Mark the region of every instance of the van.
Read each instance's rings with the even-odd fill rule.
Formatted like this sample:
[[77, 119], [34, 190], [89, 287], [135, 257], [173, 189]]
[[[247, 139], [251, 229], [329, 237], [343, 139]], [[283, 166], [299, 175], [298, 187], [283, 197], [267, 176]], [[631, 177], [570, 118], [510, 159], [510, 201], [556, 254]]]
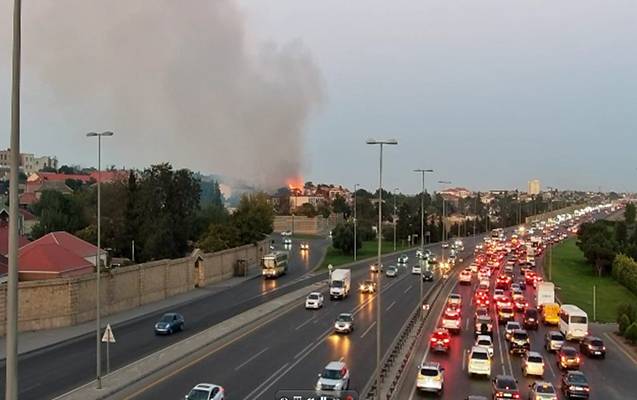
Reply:
[[549, 303], [543, 305], [541, 315], [543, 324], [548, 325], [558, 325], [559, 321], [559, 314], [560, 308], [559, 304], [555, 303]]
[[588, 335], [588, 317], [586, 313], [578, 307], [574, 305], [565, 304], [561, 306], [559, 313], [559, 320], [558, 324], [560, 332], [565, 336], [566, 340], [579, 340]]

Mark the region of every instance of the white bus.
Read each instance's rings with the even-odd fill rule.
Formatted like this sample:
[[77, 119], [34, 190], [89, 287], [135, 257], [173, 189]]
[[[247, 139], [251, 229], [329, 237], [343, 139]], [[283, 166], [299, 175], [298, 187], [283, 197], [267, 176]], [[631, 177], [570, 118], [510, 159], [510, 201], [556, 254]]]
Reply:
[[588, 317], [586, 313], [577, 306], [568, 304], [565, 304], [561, 306], [559, 314], [559, 331], [565, 336], [566, 340], [579, 340], [588, 334]]
[[262, 272], [262, 276], [267, 279], [268, 278], [276, 278], [286, 273], [288, 268], [288, 253], [283, 251], [276, 251], [263, 256], [261, 262]]

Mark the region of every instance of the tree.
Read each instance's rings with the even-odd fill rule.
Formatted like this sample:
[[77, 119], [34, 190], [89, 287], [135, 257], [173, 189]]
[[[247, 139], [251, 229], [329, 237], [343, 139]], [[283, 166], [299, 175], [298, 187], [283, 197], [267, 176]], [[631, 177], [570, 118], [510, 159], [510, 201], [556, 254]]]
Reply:
[[214, 223], [209, 226], [207, 231], [198, 242], [197, 246], [203, 250], [209, 252], [214, 252], [235, 247], [241, 244], [239, 237], [240, 237], [238, 229], [234, 226], [229, 224], [220, 224]]
[[626, 223], [623, 221], [621, 221], [615, 224], [615, 239], [620, 245], [624, 245], [627, 243], [628, 239], [628, 233]]
[[322, 202], [318, 204], [317, 210], [318, 214], [322, 216], [324, 218], [329, 218], [331, 211], [328, 205], [323, 202]]
[[[353, 254], [354, 250], [354, 228], [352, 223], [338, 223], [332, 232], [332, 246], [337, 249], [341, 250], [345, 254]], [[360, 249], [362, 245], [361, 237], [357, 234], [356, 243], [356, 248]]]
[[304, 204], [297, 208], [297, 214], [305, 216], [309, 218], [313, 218], [317, 216], [318, 212], [314, 206], [310, 203], [304, 203]]
[[78, 166], [74, 166], [62, 165], [58, 170], [59, 173], [64, 174], [80, 174], [80, 169]]
[[625, 331], [623, 336], [634, 344], [637, 343], [637, 322], [633, 322]]
[[351, 209], [346, 200], [342, 196], [338, 195], [337, 195], [332, 202], [332, 208], [333, 212], [339, 214], [343, 214], [345, 218], [348, 218], [351, 212]]
[[629, 225], [633, 225], [635, 222], [637, 212], [636, 209], [635, 205], [632, 203], [628, 203], [626, 206], [624, 213], [625, 222]]
[[631, 324], [632, 323], [629, 317], [625, 314], [620, 314], [617, 320], [618, 326], [618, 331], [620, 335], [625, 335], [623, 334], [627, 331], [626, 330]]
[[255, 243], [263, 239], [266, 234], [270, 234], [273, 230], [274, 212], [269, 200], [269, 196], [261, 191], [256, 193], [246, 194], [242, 196], [237, 209], [231, 217], [231, 224], [236, 227], [239, 233], [239, 239], [241, 244]]
[[72, 196], [68, 196], [56, 191], [45, 190], [42, 193], [40, 200], [32, 206], [32, 210], [39, 218], [39, 222], [32, 228], [32, 236], [36, 239], [48, 233], [56, 231], [64, 231], [73, 233], [82, 229], [88, 225], [82, 206], [76, 197]]

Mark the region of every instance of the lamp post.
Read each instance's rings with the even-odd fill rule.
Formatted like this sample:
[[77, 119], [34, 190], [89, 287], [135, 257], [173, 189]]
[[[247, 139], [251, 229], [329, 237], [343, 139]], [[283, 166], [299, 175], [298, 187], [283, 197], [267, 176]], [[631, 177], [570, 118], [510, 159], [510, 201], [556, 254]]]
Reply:
[[113, 136], [113, 132], [107, 131], [101, 133], [91, 132], [86, 134], [87, 137], [97, 137], [98, 147], [98, 160], [97, 169], [98, 173], [97, 186], [97, 240], [96, 263], [96, 355], [96, 380], [97, 388], [101, 389], [102, 385], [101, 378], [101, 298], [100, 294], [101, 266], [101, 141], [102, 137], [108, 137]]
[[[548, 257], [549, 255], [548, 276], [548, 281], [551, 281], [552, 275], [552, 251], [553, 245], [551, 242], [549, 245], [549, 252]], [[553, 193], [551, 193], [551, 197], [549, 199], [549, 214], [551, 217], [553, 209], [552, 203], [553, 197]], [[547, 189], [552, 192], [555, 190], [553, 187], [548, 186]]]
[[357, 259], [357, 188], [361, 185], [359, 184], [355, 184], [354, 187], [354, 196], [353, 200], [354, 206], [354, 210], [353, 214], [354, 220], [354, 261], [358, 260]]
[[[443, 227], [441, 249], [442, 257], [442, 261], [444, 264], [445, 260], [445, 254], [444, 247], [442, 247], [442, 242], [443, 244], [446, 240], [447, 229], [446, 228], [446, 219], [445, 200], [444, 196], [441, 195], [443, 204]], [[440, 180], [439, 179], [438, 184], [445, 185], [449, 185], [453, 182], [449, 181], [446, 181]]]
[[397, 193], [399, 190], [399, 188], [394, 188], [393, 201], [393, 214], [392, 218], [393, 222], [393, 249], [394, 253], [397, 249], [396, 240], [396, 211], [397, 213], [396, 207], [396, 203]]
[[[370, 145], [380, 145], [379, 170], [378, 210], [378, 229], [377, 231], [378, 241], [377, 264], [380, 269], [381, 263], [381, 256], [382, 234], [381, 230], [382, 222], [382, 178], [383, 156], [383, 149], [384, 145], [397, 145], [398, 141], [395, 139], [377, 140], [373, 139], [369, 139], [365, 142]], [[378, 277], [378, 284], [376, 308], [376, 342], [376, 391], [375, 396], [377, 400], [381, 400], [381, 364], [381, 292], [381, 275], [379, 272]]]
[[5, 400], [18, 400], [18, 332], [17, 328], [18, 316], [18, 212], [19, 201], [18, 192], [19, 186], [20, 146], [20, 85], [21, 63], [21, 0], [14, 0], [13, 28], [12, 67], [12, 77], [11, 96], [10, 169], [9, 208], [8, 273], [6, 303], [6, 327]]
[[[422, 178], [421, 197], [421, 218], [420, 241], [420, 251], [424, 256], [424, 204], [425, 182], [425, 173], [432, 173], [435, 171], [432, 169], [416, 169], [412, 172], [420, 173]], [[419, 296], [420, 294], [419, 303], [422, 302], [423, 294], [423, 282], [422, 278], [423, 270], [423, 266], [421, 262], [421, 268], [420, 287]], [[422, 306], [421, 309], [421, 316], [422, 314]]]

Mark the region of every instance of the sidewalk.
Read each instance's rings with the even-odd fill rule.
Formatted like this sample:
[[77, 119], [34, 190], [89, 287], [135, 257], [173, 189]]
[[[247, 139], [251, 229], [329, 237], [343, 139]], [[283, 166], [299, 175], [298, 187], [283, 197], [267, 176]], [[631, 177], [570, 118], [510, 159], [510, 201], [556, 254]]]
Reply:
[[[195, 289], [154, 303], [146, 304], [137, 308], [102, 317], [103, 325], [109, 322], [112, 326], [131, 321], [151, 314], [165, 310], [209, 296], [240, 284], [247, 280], [256, 278], [260, 276], [258, 268], [250, 268], [254, 271], [249, 271], [248, 277], [236, 277], [204, 287]], [[22, 355], [40, 349], [69, 341], [86, 335], [95, 333], [95, 321], [93, 320], [77, 325], [61, 328], [37, 331], [21, 332], [18, 337], [18, 354]], [[0, 337], [0, 361], [4, 361], [6, 357], [5, 351], [6, 347], [5, 337]], [[115, 330], [115, 338], [118, 332]]]

